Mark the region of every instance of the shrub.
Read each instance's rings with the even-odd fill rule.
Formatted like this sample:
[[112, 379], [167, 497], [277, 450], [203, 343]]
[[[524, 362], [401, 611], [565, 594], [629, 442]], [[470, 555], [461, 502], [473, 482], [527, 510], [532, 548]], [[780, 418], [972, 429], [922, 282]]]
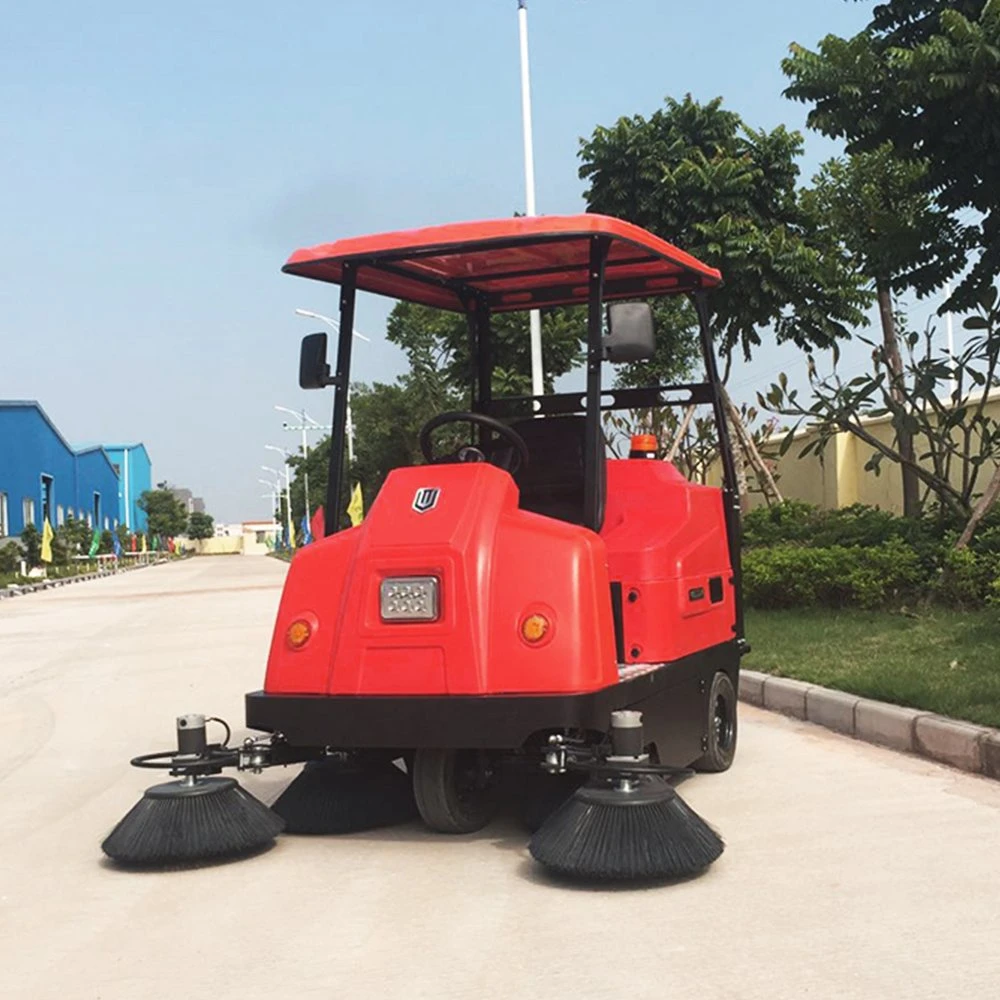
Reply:
[[16, 542], [8, 542], [0, 548], [0, 574], [14, 574], [18, 572], [23, 555], [21, 548]]
[[821, 512], [817, 507], [801, 501], [793, 500], [786, 500], [779, 504], [759, 507], [748, 512], [743, 519], [743, 543], [745, 548], [751, 548], [789, 542], [798, 542], [807, 543], [815, 530], [817, 519]]
[[40, 556], [41, 552], [41, 535], [33, 523], [29, 523], [24, 528], [20, 537], [21, 544], [24, 549], [24, 556], [29, 567], [34, 567], [40, 565], [41, 560]]
[[982, 606], [994, 593], [1000, 569], [1000, 556], [992, 552], [976, 552], [969, 549], [948, 549], [944, 554], [940, 572], [932, 587], [932, 595], [938, 602], [954, 608], [972, 608]]
[[785, 545], [749, 550], [743, 556], [743, 582], [745, 599], [750, 606], [761, 608], [782, 608], [811, 606], [877, 608], [891, 601], [914, 595], [926, 579], [916, 552], [899, 539], [891, 539], [883, 544], [867, 548], [838, 546], [819, 548]]

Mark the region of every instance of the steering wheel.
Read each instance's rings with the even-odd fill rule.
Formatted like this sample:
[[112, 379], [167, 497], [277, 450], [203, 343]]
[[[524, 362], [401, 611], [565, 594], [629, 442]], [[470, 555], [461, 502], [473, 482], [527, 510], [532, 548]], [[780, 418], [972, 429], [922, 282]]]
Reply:
[[435, 416], [425, 423], [419, 434], [419, 442], [422, 454], [428, 463], [439, 463], [451, 461], [466, 462], [480, 462], [488, 460], [484, 452], [473, 445], [464, 446], [452, 455], [436, 456], [433, 451], [431, 440], [432, 433], [440, 427], [452, 423], [472, 423], [492, 431], [504, 439], [513, 448], [510, 462], [496, 463], [512, 474], [528, 464], [529, 456], [527, 445], [521, 436], [511, 428], [495, 418], [482, 414], [466, 411], [448, 411]]

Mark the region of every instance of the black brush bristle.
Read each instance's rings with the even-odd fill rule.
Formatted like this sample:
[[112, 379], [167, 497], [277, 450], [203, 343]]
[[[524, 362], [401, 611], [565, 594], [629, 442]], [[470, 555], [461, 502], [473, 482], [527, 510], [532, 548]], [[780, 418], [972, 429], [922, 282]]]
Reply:
[[180, 780], [148, 788], [142, 798], [116, 826], [101, 845], [106, 856], [123, 865], [156, 867], [225, 859], [249, 853], [268, 845], [283, 829], [282, 820], [232, 778], [201, 778], [192, 784]]
[[284, 820], [286, 832], [316, 835], [350, 833], [407, 822], [418, 815], [410, 777], [391, 763], [358, 767], [333, 762], [315, 761], [306, 765], [301, 772], [286, 788], [271, 807]]
[[606, 781], [581, 788], [533, 835], [529, 847], [531, 855], [546, 868], [561, 875], [595, 880], [645, 880], [682, 878], [701, 872], [723, 853], [724, 842], [663, 779], [653, 777], [625, 791]]
[[544, 823], [586, 780], [585, 774], [570, 771], [560, 774], [550, 774], [540, 769], [527, 773], [517, 787], [517, 814], [528, 830], [534, 834]]

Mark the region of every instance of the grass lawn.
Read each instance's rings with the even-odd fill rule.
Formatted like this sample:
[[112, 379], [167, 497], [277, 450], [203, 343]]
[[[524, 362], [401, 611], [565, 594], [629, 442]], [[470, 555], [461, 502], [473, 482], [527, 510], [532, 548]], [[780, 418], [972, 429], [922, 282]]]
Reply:
[[885, 612], [809, 609], [773, 611], [750, 610], [746, 614], [746, 635], [754, 649], [742, 662], [749, 669], [812, 682], [863, 696], [1000, 728], [1000, 608], [966, 613], [936, 609], [914, 616]]

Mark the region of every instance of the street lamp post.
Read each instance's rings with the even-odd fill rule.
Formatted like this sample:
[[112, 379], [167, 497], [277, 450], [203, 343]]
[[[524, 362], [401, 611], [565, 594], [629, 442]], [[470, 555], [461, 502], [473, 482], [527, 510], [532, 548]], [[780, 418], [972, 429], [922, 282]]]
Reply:
[[[289, 543], [290, 547], [294, 547], [294, 528], [291, 509], [290, 474], [290, 470], [287, 462], [288, 454], [285, 450], [277, 447], [277, 446], [265, 445], [265, 449], [277, 451], [282, 454], [285, 460], [284, 470], [285, 480], [286, 506], [286, 517], [289, 536]], [[278, 477], [280, 484], [280, 477], [281, 473], [278, 470], [265, 466], [260, 467]]]
[[[350, 402], [350, 387], [346, 385], [345, 390], [347, 394], [346, 419], [346, 431], [349, 463], [354, 463], [354, 441], [353, 426]], [[315, 319], [324, 323], [339, 334], [340, 327], [338, 322], [330, 317], [308, 310], [296, 308], [295, 314], [303, 317]], [[352, 330], [353, 336], [370, 343], [370, 338], [361, 333], [356, 328]]]
[[269, 498], [271, 503], [270, 509], [273, 523], [275, 521], [274, 512], [276, 507], [280, 507], [281, 487], [279, 483], [270, 480], [258, 479], [258, 482], [268, 487], [268, 493], [261, 495]]
[[305, 499], [305, 510], [307, 523], [311, 522], [311, 514], [309, 494], [308, 459], [309, 455], [308, 430], [330, 430], [330, 425], [321, 425], [306, 414], [305, 410], [297, 411], [275, 404], [275, 410], [286, 413], [298, 418], [301, 422], [298, 427], [292, 425], [287, 422], [283, 424], [284, 430], [301, 431], [302, 437], [302, 449], [304, 461], [303, 468]]
[[[523, 133], [524, 165], [526, 192], [526, 216], [531, 217], [536, 215], [534, 167], [528, 45], [526, 0], [518, 0], [519, 44], [520, 54], [522, 119]], [[536, 309], [530, 312], [530, 331], [532, 394], [540, 397], [544, 391], [540, 312]]]

